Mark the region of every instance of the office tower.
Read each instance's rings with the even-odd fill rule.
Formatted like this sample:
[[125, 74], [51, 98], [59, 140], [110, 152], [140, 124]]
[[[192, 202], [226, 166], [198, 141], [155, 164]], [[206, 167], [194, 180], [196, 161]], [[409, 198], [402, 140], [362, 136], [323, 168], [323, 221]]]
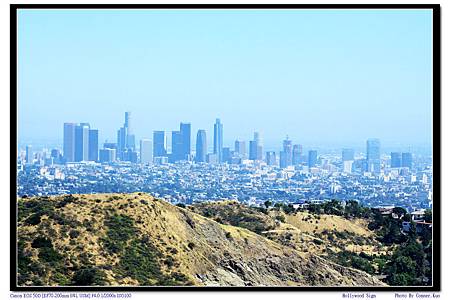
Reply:
[[153, 159], [153, 155], [152, 142], [150, 139], [141, 139], [140, 142], [140, 163], [145, 164], [147, 164], [152, 163]]
[[98, 161], [98, 133], [99, 133], [97, 129], [89, 129], [89, 139], [88, 146], [89, 144], [88, 159], [90, 161]]
[[292, 159], [292, 164], [295, 165], [300, 165], [302, 160], [302, 146], [299, 144], [295, 144], [294, 146], [293, 144]]
[[166, 147], [165, 132], [163, 131], [154, 131], [153, 134], [153, 156], [156, 157], [166, 157], [167, 155]]
[[412, 154], [408, 152], [404, 153], [402, 153], [401, 165], [402, 167], [406, 167], [411, 169], [412, 167]]
[[342, 150], [342, 161], [354, 161], [354, 150], [349, 148], [346, 148]]
[[256, 158], [258, 160], [263, 160], [263, 149], [262, 145], [258, 143], [257, 145], [257, 149]]
[[135, 150], [135, 137], [133, 133], [132, 134], [131, 117], [131, 112], [125, 112], [125, 119], [124, 126], [119, 129], [117, 133], [117, 155], [121, 160], [125, 160], [124, 157], [124, 152], [129, 149], [134, 150]]
[[249, 142], [249, 159], [252, 160], [257, 160], [257, 141], [253, 140]]
[[231, 152], [229, 147], [224, 147], [222, 148], [223, 152], [222, 150], [223, 154], [222, 152], [223, 158], [223, 162], [230, 163], [231, 163]]
[[75, 161], [78, 162], [83, 161], [87, 161], [89, 157], [89, 127], [86, 125], [79, 125], [75, 127]]
[[32, 147], [31, 145], [27, 145], [26, 148], [26, 163], [29, 164], [33, 163], [33, 156]]
[[287, 155], [288, 154], [284, 151], [280, 151], [280, 161], [279, 159], [280, 168], [285, 168], [288, 166], [287, 159], [288, 161]]
[[223, 156], [222, 152], [223, 144], [223, 124], [221, 124], [220, 119], [217, 118], [215, 123], [214, 126], [214, 143], [213, 154], [217, 154], [218, 162], [222, 162]]
[[254, 132], [254, 140], [256, 144], [254, 146], [254, 154], [255, 160], [262, 160], [263, 158], [263, 152], [262, 141], [259, 132]]
[[64, 123], [64, 135], [63, 152], [64, 160], [67, 162], [74, 162], [75, 160], [75, 129], [77, 125], [76, 123]]
[[172, 153], [170, 158], [170, 162], [175, 162], [183, 159], [183, 142], [182, 135], [180, 131], [172, 131]]
[[308, 153], [308, 166], [309, 168], [314, 167], [317, 165], [317, 151], [315, 150], [310, 150]]
[[391, 168], [400, 168], [402, 165], [402, 156], [400, 152], [391, 152]]
[[198, 162], [206, 162], [207, 143], [206, 138], [206, 131], [204, 130], [198, 130], [196, 140], [196, 152], [195, 161]]
[[292, 164], [292, 155], [293, 151], [292, 146], [292, 141], [290, 140], [289, 139], [287, 135], [286, 138], [283, 142], [283, 152], [285, 153], [284, 157], [286, 166], [291, 166]]
[[119, 159], [123, 159], [122, 155], [126, 148], [126, 140], [127, 138], [126, 129], [125, 127], [121, 127], [118, 131], [117, 136], [117, 155]]
[[189, 159], [191, 152], [191, 124], [189, 123], [180, 123], [180, 130], [182, 142], [182, 145], [181, 160], [189, 160]]
[[126, 148], [129, 149], [135, 150], [135, 137], [133, 133], [131, 119], [131, 112], [125, 112], [125, 121], [124, 126], [126, 129]]
[[380, 143], [379, 139], [368, 139], [367, 142], [367, 154], [366, 158], [367, 162], [367, 171], [370, 172], [378, 174], [381, 172], [381, 168], [380, 147]]
[[266, 161], [267, 165], [271, 166], [275, 166], [276, 164], [276, 155], [274, 151], [268, 151], [270, 152], [266, 152]]
[[102, 162], [111, 162], [115, 161], [116, 157], [116, 149], [112, 148], [107, 148], [103, 149], [100, 149], [99, 152], [99, 161]]
[[245, 141], [241, 141], [237, 140], [235, 142], [235, 153], [236, 153], [238, 157], [242, 158], [246, 158], [247, 154], [246, 152]]

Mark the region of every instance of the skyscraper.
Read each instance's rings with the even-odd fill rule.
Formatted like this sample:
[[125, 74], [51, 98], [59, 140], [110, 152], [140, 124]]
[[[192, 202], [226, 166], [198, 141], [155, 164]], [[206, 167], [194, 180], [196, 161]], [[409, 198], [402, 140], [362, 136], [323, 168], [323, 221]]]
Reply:
[[140, 163], [145, 164], [147, 164], [152, 163], [153, 159], [152, 142], [150, 139], [141, 139], [140, 142]]
[[262, 160], [263, 158], [263, 150], [261, 137], [259, 133], [260, 132], [254, 132], [254, 140], [256, 143], [256, 160]]
[[122, 160], [127, 160], [125, 157], [124, 153], [128, 150], [135, 150], [135, 137], [133, 133], [132, 135], [131, 118], [131, 112], [125, 112], [125, 119], [124, 126], [119, 129], [117, 133], [117, 152], [118, 150], [117, 156]]
[[412, 154], [409, 152], [405, 152], [407, 153], [402, 153], [401, 165], [402, 167], [406, 167], [411, 169], [412, 167]]
[[266, 161], [267, 165], [272, 166], [276, 165], [276, 155], [274, 151], [268, 151], [270, 152], [266, 152]]
[[172, 153], [170, 158], [170, 162], [175, 162], [183, 159], [183, 142], [182, 135], [180, 131], [172, 131]]
[[75, 129], [77, 125], [76, 123], [64, 123], [64, 135], [63, 152], [63, 156], [65, 161], [68, 162], [74, 162], [75, 160]]
[[292, 163], [293, 165], [297, 165], [301, 164], [302, 150], [302, 145], [298, 144], [294, 144], [296, 145], [293, 145], [292, 158]]
[[[287, 135], [286, 138], [283, 142], [283, 151], [285, 154], [284, 153], [283, 158], [284, 162], [283, 163], [284, 167], [293, 165], [292, 164], [292, 152], [293, 154], [292, 147], [292, 141], [290, 140], [289, 139]], [[280, 158], [280, 165], [281, 163], [281, 156]]]
[[195, 161], [198, 162], [206, 162], [207, 146], [206, 135], [206, 131], [204, 130], [198, 130], [196, 140], [196, 152]]
[[249, 159], [252, 160], [257, 160], [257, 145], [258, 147], [257, 141], [253, 140], [251, 141], [249, 141]]
[[280, 157], [279, 162], [280, 168], [286, 168], [288, 166], [287, 161], [287, 153], [284, 151], [280, 151]]
[[235, 153], [241, 158], [246, 158], [247, 154], [245, 145], [245, 141], [241, 141], [237, 140], [235, 142]]
[[33, 161], [33, 154], [32, 147], [31, 145], [27, 145], [26, 148], [26, 162], [27, 164], [31, 164]]
[[223, 155], [222, 151], [223, 145], [223, 123], [222, 125], [219, 118], [217, 118], [215, 123], [214, 126], [214, 143], [213, 154], [217, 154], [218, 162], [221, 163], [223, 159]]
[[80, 124], [75, 127], [75, 161], [78, 162], [83, 161], [87, 161], [89, 158], [89, 126], [85, 124], [83, 125]]
[[402, 157], [400, 152], [391, 152], [391, 168], [400, 168], [402, 165]]
[[368, 139], [367, 142], [367, 158], [366, 156], [367, 164], [367, 171], [370, 172], [378, 174], [381, 172], [381, 166], [380, 147], [380, 143], [379, 139]]
[[88, 160], [91, 161], [98, 161], [99, 148], [98, 145], [98, 133], [99, 133], [97, 129], [89, 129], [89, 136], [88, 149], [89, 147], [88, 156]]
[[132, 130], [131, 116], [131, 112], [125, 112], [125, 119], [124, 128], [126, 128], [126, 143], [125, 145], [127, 149], [135, 150], [135, 137]]
[[308, 166], [309, 168], [314, 167], [317, 165], [317, 151], [315, 150], [310, 150], [308, 153]]
[[182, 146], [180, 158], [182, 160], [188, 160], [190, 156], [191, 152], [191, 124], [189, 123], [180, 123], [180, 130], [182, 142]]
[[231, 152], [229, 147], [224, 147], [222, 148], [223, 152], [222, 150], [223, 154], [222, 152], [223, 158], [223, 162], [230, 163], [231, 163]]
[[166, 157], [167, 155], [165, 133], [164, 131], [154, 131], [153, 134], [153, 156], [156, 157]]

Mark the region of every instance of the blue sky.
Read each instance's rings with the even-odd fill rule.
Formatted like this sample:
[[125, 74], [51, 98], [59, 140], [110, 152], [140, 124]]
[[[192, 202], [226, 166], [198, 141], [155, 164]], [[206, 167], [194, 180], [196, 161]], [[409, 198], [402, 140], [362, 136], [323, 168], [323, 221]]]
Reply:
[[224, 125], [225, 144], [237, 138], [250, 140], [255, 130], [259, 130], [265, 143], [280, 142], [287, 134], [296, 142], [305, 144], [320, 143], [340, 145], [362, 144], [370, 137], [379, 137], [384, 144], [395, 143], [410, 145], [430, 143], [432, 134], [432, 10], [20, 10], [18, 20], [18, 78], [19, 140], [39, 139], [62, 140], [63, 122], [89, 122], [100, 131], [101, 141], [115, 139], [117, 130], [123, 123], [125, 110], [132, 111], [136, 138], [151, 137], [153, 130], [177, 130], [180, 121], [192, 122], [193, 138], [198, 129], [206, 129], [209, 144], [212, 140], [213, 124], [218, 116]]

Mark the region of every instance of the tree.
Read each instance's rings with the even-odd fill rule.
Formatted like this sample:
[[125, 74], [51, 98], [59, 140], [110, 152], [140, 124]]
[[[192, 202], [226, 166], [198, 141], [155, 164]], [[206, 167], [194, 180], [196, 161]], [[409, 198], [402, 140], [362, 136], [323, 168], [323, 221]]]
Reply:
[[264, 203], [265, 207], [268, 208], [271, 206], [272, 206], [272, 202], [270, 200], [266, 200]]

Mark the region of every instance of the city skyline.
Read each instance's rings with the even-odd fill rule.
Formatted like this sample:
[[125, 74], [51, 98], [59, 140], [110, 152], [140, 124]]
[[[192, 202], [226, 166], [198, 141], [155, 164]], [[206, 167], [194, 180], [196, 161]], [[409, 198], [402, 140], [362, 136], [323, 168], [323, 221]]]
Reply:
[[[289, 11], [210, 11], [207, 15], [196, 11], [166, 11], [162, 14], [151, 11], [78, 11], [53, 13], [47, 10], [33, 11], [21, 10], [19, 17], [19, 140], [60, 139], [51, 132], [62, 123], [72, 120], [95, 120], [95, 126], [102, 129], [100, 140], [115, 140], [117, 119], [121, 117], [122, 111], [133, 110], [133, 123], [141, 125], [133, 130], [138, 139], [151, 137], [153, 131], [162, 128], [175, 131], [179, 120], [192, 122], [192, 133], [204, 128], [210, 136], [210, 126], [217, 117], [227, 126], [222, 142], [229, 144], [233, 139], [250, 140], [253, 131], [261, 132], [265, 144], [274, 143], [287, 134], [294, 140], [310, 144], [324, 142], [352, 146], [372, 136], [380, 138], [385, 144], [396, 143], [408, 145], [432, 143], [431, 56], [431, 13], [419, 10], [413, 12], [405, 10], [363, 11], [354, 15], [349, 9], [330, 12], [309, 10]], [[51, 109], [57, 109], [58, 113], [48, 115]]]

